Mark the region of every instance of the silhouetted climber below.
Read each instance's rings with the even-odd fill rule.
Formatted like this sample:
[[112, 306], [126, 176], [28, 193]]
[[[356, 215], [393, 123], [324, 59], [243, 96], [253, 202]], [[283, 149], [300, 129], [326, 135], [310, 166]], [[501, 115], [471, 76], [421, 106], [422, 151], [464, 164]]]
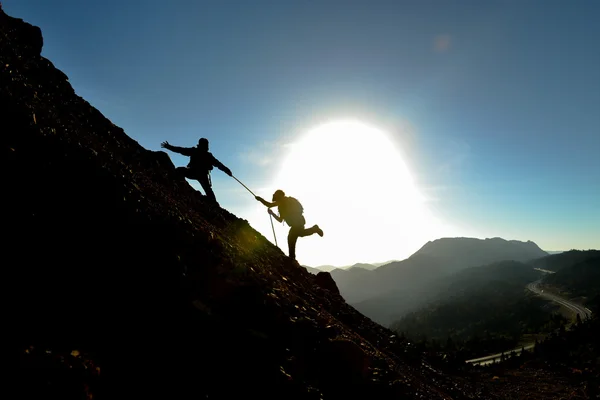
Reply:
[[212, 189], [212, 184], [210, 174], [213, 167], [217, 167], [228, 175], [232, 176], [231, 170], [225, 166], [212, 155], [209, 151], [209, 141], [205, 138], [200, 138], [197, 146], [189, 148], [175, 146], [171, 145], [166, 141], [161, 143], [161, 147], [180, 154], [191, 157], [187, 167], [177, 167], [176, 172], [179, 176], [198, 181], [202, 187], [207, 197], [211, 200], [217, 203], [215, 195]]
[[[290, 228], [288, 239], [289, 257], [294, 260], [296, 259], [295, 250], [296, 244], [298, 237], [302, 237], [309, 236], [315, 233], [322, 237], [324, 232], [316, 225], [307, 229], [304, 227], [306, 222], [303, 213], [303, 208], [298, 200], [285, 194], [282, 190], [277, 190], [273, 195], [271, 203], [258, 196], [254, 197], [259, 201], [269, 208], [268, 213], [272, 216], [279, 222], [285, 221]], [[273, 213], [270, 207], [278, 207], [280, 217]]]

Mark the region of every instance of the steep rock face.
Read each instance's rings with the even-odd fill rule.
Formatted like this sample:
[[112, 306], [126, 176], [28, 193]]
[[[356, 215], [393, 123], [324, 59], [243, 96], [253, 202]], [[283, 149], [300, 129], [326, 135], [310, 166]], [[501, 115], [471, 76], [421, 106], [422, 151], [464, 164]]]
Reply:
[[321, 271], [323, 272], [317, 272], [315, 281], [320, 287], [338, 295], [340, 294], [339, 290], [337, 286], [330, 273]]
[[[350, 395], [374, 398], [462, 398], [456, 384], [428, 367], [418, 356], [411, 363], [402, 359], [411, 347], [346, 304], [335, 290], [320, 288], [314, 275], [289, 263], [283, 253], [242, 220], [223, 209], [208, 204], [187, 182], [173, 177], [173, 165], [165, 153], [145, 150], [87, 102], [75, 94], [65, 75], [39, 54], [43, 41], [39, 29], [0, 12], [0, 130], [3, 192], [5, 200], [3, 263], [10, 301], [4, 325], [11, 328], [10, 352], [22, 359], [16, 383], [23, 398], [44, 398], [49, 394], [72, 399], [90, 392], [101, 398], [168, 394], [168, 398], [233, 398], [237, 393], [264, 398], [346, 398]], [[64, 375], [67, 363], [76, 362], [83, 375]], [[107, 376], [99, 379], [100, 366]]]

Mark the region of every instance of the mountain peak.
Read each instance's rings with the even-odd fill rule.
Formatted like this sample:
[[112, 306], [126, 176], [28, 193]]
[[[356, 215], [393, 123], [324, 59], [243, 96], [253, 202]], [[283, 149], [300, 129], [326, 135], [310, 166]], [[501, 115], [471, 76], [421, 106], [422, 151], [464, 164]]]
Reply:
[[473, 266], [486, 264], [490, 262], [497, 261], [498, 254], [504, 254], [507, 260], [526, 261], [548, 255], [532, 241], [525, 242], [516, 240], [508, 240], [498, 237], [482, 239], [463, 237], [459, 237], [451, 238], [447, 237], [429, 241], [410, 257], [426, 255], [444, 258], [461, 259], [465, 257], [465, 252], [475, 254], [481, 254], [480, 258], [475, 257]]

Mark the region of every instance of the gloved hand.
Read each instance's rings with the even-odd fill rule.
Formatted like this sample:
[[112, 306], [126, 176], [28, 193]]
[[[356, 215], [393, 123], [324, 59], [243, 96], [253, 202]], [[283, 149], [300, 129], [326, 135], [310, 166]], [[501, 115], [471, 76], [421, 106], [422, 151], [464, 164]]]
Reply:
[[265, 199], [261, 199], [263, 198], [259, 196], [255, 196], [255, 199], [258, 201], [263, 202], [264, 200]]
[[268, 212], [271, 216], [275, 216], [275, 215], [271, 208], [270, 209], [269, 207]]
[[232, 175], [232, 173], [230, 169], [226, 167], [224, 171], [225, 173], [231, 177]]

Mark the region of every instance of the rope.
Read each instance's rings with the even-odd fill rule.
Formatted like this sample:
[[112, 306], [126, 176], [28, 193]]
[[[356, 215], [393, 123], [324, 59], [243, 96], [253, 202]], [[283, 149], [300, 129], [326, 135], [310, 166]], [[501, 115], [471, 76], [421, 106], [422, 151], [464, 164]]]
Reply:
[[245, 188], [255, 197], [257, 196], [250, 190], [250, 189], [234, 176], [232, 174], [231, 176], [237, 181]]
[[[238, 179], [234, 176], [232, 174], [231, 176], [255, 197], [257, 197], [251, 190]], [[274, 228], [273, 219], [271, 215], [269, 214], [271, 224], [274, 237], [276, 246], [278, 247], [277, 240]]]

